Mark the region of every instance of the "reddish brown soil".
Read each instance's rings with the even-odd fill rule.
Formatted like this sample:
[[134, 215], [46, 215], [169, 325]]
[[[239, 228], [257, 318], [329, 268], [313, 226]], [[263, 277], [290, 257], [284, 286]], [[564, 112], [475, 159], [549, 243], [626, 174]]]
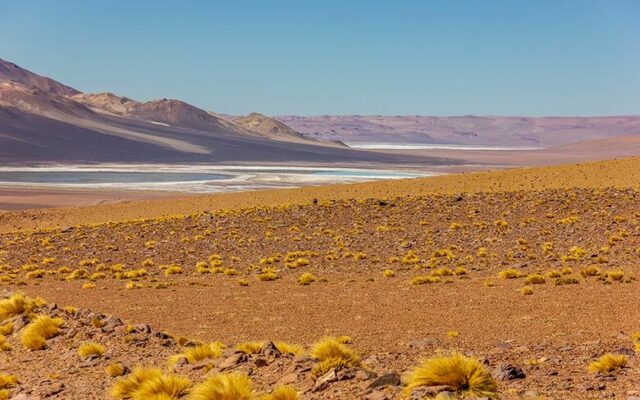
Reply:
[[[357, 350], [374, 359], [374, 372], [404, 372], [421, 357], [433, 355], [437, 349], [458, 349], [487, 361], [491, 369], [503, 363], [523, 368], [526, 379], [500, 383], [503, 398], [520, 398], [532, 390], [552, 398], [624, 398], [634, 392], [639, 373], [630, 334], [639, 329], [637, 304], [640, 299], [637, 280], [640, 233], [639, 193], [633, 189], [556, 189], [451, 195], [418, 195], [381, 199], [324, 201], [306, 204], [222, 210], [192, 215], [0, 235], [5, 285], [53, 301], [114, 314], [134, 323], [145, 322], [164, 331], [201, 340], [221, 340], [229, 344], [250, 340], [283, 340], [308, 345], [326, 335], [350, 335]], [[294, 384], [309, 398], [363, 398], [368, 380], [339, 382], [320, 393], [307, 391], [314, 383], [302, 375]], [[574, 277], [577, 284], [557, 286], [557, 278], [547, 276], [544, 284], [532, 285], [533, 295], [520, 294], [525, 279], [498, 279], [498, 273], [510, 267], [525, 275], [569, 268], [563, 278]], [[629, 367], [616, 374], [593, 375], [586, 372], [588, 363], [607, 351], [629, 354]], [[122, 262], [127, 270], [139, 269], [147, 257], [155, 261], [145, 276], [135, 280], [143, 288], [126, 290], [127, 279], [117, 279], [109, 267]], [[88, 280], [64, 280], [70, 272], [56, 272], [62, 267], [106, 272], [105, 278], [95, 277], [95, 289], [80, 289]], [[222, 255], [222, 268], [234, 268], [239, 274], [198, 273], [194, 265], [214, 254]], [[255, 375], [260, 390], [268, 390], [286, 371], [274, 366]], [[466, 275], [440, 277], [440, 283], [412, 285], [412, 278], [464, 267]], [[48, 349], [31, 358], [35, 372], [45, 363], [67, 368], [64, 360], [52, 364]], [[310, 264], [292, 269], [285, 265], [287, 252], [304, 251], [291, 259], [306, 258]], [[166, 352], [149, 349], [141, 362], [155, 364], [166, 358]], [[413, 264], [389, 261], [389, 257], [404, 257], [411, 249], [421, 259]], [[273, 268], [278, 279], [269, 282], [256, 279], [263, 266]], [[29, 263], [49, 272], [44, 278], [26, 278]], [[319, 278], [308, 286], [298, 285], [297, 278], [306, 271]], [[76, 382], [97, 378], [104, 388], [111, 380], [97, 375], [75, 376]], [[169, 276], [164, 273], [168, 264], [180, 265], [183, 273]], [[598, 266], [598, 276], [584, 277], [579, 272], [590, 266]], [[606, 271], [625, 270], [619, 281], [607, 278]], [[574, 246], [585, 251], [574, 260], [567, 257]], [[280, 260], [267, 265], [260, 259], [278, 255]], [[26, 374], [25, 390], [35, 382], [31, 372]], [[82, 393], [70, 387], [60, 399]], [[15, 373], [20, 367], [0, 352]], [[381, 272], [393, 269], [397, 276], [388, 279]], [[401, 388], [391, 388], [388, 395], [395, 399]], [[449, 330], [461, 333], [455, 340], [447, 336]], [[93, 265], [79, 267], [87, 259], [96, 259]], [[250, 286], [238, 286], [238, 278], [246, 279]], [[553, 244], [552, 250], [543, 250], [545, 241]], [[168, 285], [166, 289], [155, 288], [161, 283]], [[477, 253], [485, 247], [486, 257]], [[528, 360], [540, 360], [533, 367]], [[98, 389], [90, 393], [100, 398]]]

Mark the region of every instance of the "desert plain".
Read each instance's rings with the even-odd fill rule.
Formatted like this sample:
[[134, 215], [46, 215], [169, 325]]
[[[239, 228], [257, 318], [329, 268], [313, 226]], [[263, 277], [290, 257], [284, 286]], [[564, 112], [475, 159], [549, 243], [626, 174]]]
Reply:
[[[557, 166], [445, 175], [435, 177], [292, 189], [161, 198], [89, 206], [12, 211], [0, 214], [0, 328], [2, 335], [0, 390], [7, 399], [90, 399], [129, 398], [135, 394], [113, 388], [145, 371], [167, 385], [173, 392], [138, 394], [134, 398], [196, 398], [203, 383], [221, 376], [249, 377], [253, 388], [246, 398], [280, 399], [278, 391], [293, 390], [303, 399], [492, 398], [515, 399], [632, 399], [640, 395], [638, 357], [638, 262], [640, 255], [640, 157]], [[475, 371], [486, 372], [492, 383], [483, 392], [474, 389], [476, 383], [415, 385], [414, 368], [429, 359], [454, 354], [475, 362]], [[34, 321], [48, 317], [58, 325], [54, 333], [33, 346], [27, 338]], [[321, 349], [333, 348], [333, 356], [325, 358]]]

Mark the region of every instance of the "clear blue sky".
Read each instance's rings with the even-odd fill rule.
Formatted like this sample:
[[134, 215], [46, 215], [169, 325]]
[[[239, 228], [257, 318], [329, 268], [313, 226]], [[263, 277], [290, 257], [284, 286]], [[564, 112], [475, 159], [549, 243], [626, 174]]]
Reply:
[[108, 91], [142, 100], [164, 97], [181, 99], [212, 111], [238, 114], [257, 111], [269, 114], [295, 114], [558, 115], [640, 114], [640, 0], [560, 0], [374, 1], [322, 0], [272, 1], [208, 1], [0, 0], [0, 57], [88, 92]]

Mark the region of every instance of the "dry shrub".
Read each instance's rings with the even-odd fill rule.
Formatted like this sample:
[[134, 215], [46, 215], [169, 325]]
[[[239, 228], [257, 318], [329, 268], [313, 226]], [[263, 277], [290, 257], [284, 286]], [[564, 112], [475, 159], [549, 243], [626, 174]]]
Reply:
[[441, 355], [425, 360], [418, 366], [413, 368], [404, 378], [407, 386], [405, 390], [409, 393], [418, 387], [447, 386], [460, 397], [468, 396], [498, 398], [497, 385], [490, 373], [480, 361], [457, 352], [453, 352], [449, 355]]
[[61, 326], [64, 324], [64, 320], [60, 318], [52, 318], [48, 316], [38, 316], [35, 320], [26, 326], [22, 332], [21, 339], [22, 344], [27, 348], [31, 350], [40, 350], [44, 348], [46, 343], [46, 340], [57, 335]]
[[252, 400], [255, 396], [251, 379], [247, 375], [234, 373], [236, 374], [219, 374], [213, 375], [194, 387], [189, 395], [188, 400]]
[[346, 345], [344, 340], [329, 337], [321, 340], [313, 345], [310, 350], [310, 356], [319, 362], [312, 368], [312, 375], [317, 377], [324, 374], [333, 368], [337, 370], [348, 367], [356, 366], [360, 364], [360, 358], [356, 351]]
[[623, 368], [627, 366], [628, 360], [627, 356], [622, 354], [618, 354], [606, 353], [597, 360], [590, 363], [587, 370], [591, 373], [606, 373], [616, 371]]
[[100, 356], [104, 354], [106, 350], [105, 346], [98, 343], [90, 342], [86, 342], [81, 344], [78, 348], [78, 355], [83, 358], [88, 357], [93, 355]]

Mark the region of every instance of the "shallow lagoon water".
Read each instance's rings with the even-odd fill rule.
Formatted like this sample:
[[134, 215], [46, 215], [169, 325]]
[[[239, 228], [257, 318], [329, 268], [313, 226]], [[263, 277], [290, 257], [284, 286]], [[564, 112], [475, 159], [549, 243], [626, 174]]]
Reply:
[[455, 144], [430, 144], [408, 143], [389, 143], [367, 142], [350, 142], [346, 143], [349, 147], [358, 149], [383, 150], [456, 150], [479, 151], [524, 151], [539, 150], [542, 148], [534, 147], [516, 147], [494, 146], [471, 145]]
[[158, 190], [188, 192], [212, 192], [248, 190], [273, 187], [295, 187], [308, 185], [388, 179], [409, 178], [430, 175], [425, 173], [377, 169], [351, 168], [258, 166], [150, 165], [128, 165], [107, 164], [98, 166], [75, 165], [64, 165], [33, 167], [0, 167], [0, 185], [11, 186], [54, 187], [81, 189], [103, 189], [107, 188], [129, 190]]

